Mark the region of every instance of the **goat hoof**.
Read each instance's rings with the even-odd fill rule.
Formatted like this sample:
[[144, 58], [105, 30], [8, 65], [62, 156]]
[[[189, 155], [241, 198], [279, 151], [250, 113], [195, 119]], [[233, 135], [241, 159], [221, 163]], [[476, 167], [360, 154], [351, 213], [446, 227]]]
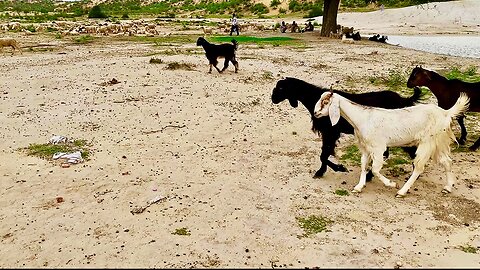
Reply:
[[397, 193], [396, 196], [396, 198], [404, 198], [405, 196], [405, 194], [401, 194]]
[[372, 181], [372, 180], [374, 176], [375, 175], [371, 172], [373, 171], [368, 171], [367, 175], [366, 176], [366, 182], [368, 182]]
[[362, 189], [363, 188], [358, 188], [356, 187], [350, 192], [355, 193], [361, 193]]
[[466, 141], [466, 139], [459, 139], [458, 142], [460, 145], [465, 145]]
[[317, 171], [313, 177], [314, 178], [322, 178], [324, 174], [324, 172], [318, 171]]
[[338, 167], [336, 171], [344, 172], [348, 172], [347, 168], [346, 167], [342, 165], [338, 165]]

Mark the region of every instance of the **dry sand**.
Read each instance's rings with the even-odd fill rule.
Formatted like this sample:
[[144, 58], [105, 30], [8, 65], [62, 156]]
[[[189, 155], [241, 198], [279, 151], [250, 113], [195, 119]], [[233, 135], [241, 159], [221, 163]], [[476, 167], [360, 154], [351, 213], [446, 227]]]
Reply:
[[[104, 41], [88, 45], [80, 45], [42, 35], [16, 35], [23, 45], [50, 44], [51, 51], [24, 51], [23, 55], [6, 53], [0, 57], [0, 150], [0, 267], [102, 267], [115, 268], [138, 267], [188, 268], [245, 267], [277, 268], [352, 267], [421, 267], [480, 268], [480, 254], [464, 252], [460, 247], [480, 247], [480, 170], [478, 163], [480, 152], [452, 152], [453, 168], [459, 183], [450, 195], [440, 193], [446, 177], [440, 166], [430, 163], [405, 199], [395, 199], [396, 189], [388, 188], [375, 178], [361, 193], [341, 197], [333, 192], [340, 189], [351, 190], [359, 179], [359, 165], [343, 162], [351, 170], [347, 173], [335, 173], [329, 169], [323, 179], [311, 178], [319, 166], [321, 139], [311, 131], [309, 115], [303, 106], [293, 109], [286, 101], [274, 106], [269, 97], [277, 81], [286, 76], [296, 77], [321, 86], [328, 86], [338, 80], [337, 88], [358, 91], [374, 91], [382, 89], [368, 83], [367, 77], [387, 76], [390, 70], [409, 72], [417, 63], [436, 71], [453, 67], [479, 66], [479, 59], [436, 55], [368, 41], [345, 45], [338, 40], [321, 38], [315, 33], [291, 35], [308, 39], [306, 47], [240, 46], [238, 53], [240, 72], [235, 74], [232, 66], [223, 74], [207, 73], [208, 65], [201, 48], [192, 43], [174, 49], [138, 43]], [[16, 150], [34, 143], [46, 143], [54, 134], [91, 141], [93, 153], [88, 161], [66, 168]], [[296, 217], [323, 216], [332, 221], [327, 230], [304, 238]], [[480, 136], [477, 114], [471, 114], [467, 119], [469, 145]], [[339, 156], [354, 142], [352, 135], [344, 135], [337, 146]], [[186, 63], [194, 69], [167, 70], [167, 64], [176, 62]], [[163, 198], [136, 215], [130, 212], [159, 196]], [[401, 185], [412, 169], [407, 163], [405, 175], [392, 178]], [[190, 235], [174, 235], [176, 229], [186, 228]], [[149, 64], [151, 57], [162, 59], [163, 64]], [[107, 85], [114, 77], [120, 83]]]

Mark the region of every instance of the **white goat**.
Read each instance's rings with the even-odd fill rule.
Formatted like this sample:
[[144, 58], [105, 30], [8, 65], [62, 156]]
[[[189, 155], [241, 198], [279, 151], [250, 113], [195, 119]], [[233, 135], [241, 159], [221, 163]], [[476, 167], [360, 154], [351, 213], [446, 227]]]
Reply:
[[465, 93], [461, 94], [455, 105], [448, 110], [443, 109], [434, 104], [421, 104], [399, 109], [387, 109], [364, 106], [353, 102], [336, 93], [326, 91], [315, 105], [314, 114], [316, 118], [329, 115], [332, 125], [336, 125], [342, 115], [354, 128], [354, 134], [357, 140], [361, 154], [361, 174], [359, 182], [352, 192], [360, 192], [366, 183], [367, 166], [372, 159], [372, 172], [388, 187], [397, 187], [396, 183], [392, 182], [380, 173], [383, 163], [383, 154], [388, 146], [418, 146], [414, 163], [414, 171], [408, 180], [397, 193], [397, 197], [404, 197], [423, 170], [429, 158], [442, 164], [445, 169], [447, 184], [442, 191], [447, 193], [451, 192], [456, 180], [451, 168], [450, 143], [456, 140], [450, 125], [452, 119], [468, 109], [469, 99]]

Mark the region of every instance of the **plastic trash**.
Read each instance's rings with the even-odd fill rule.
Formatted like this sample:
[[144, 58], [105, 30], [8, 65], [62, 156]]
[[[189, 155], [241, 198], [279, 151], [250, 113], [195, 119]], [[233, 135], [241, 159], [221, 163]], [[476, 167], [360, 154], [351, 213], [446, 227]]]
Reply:
[[76, 164], [79, 163], [83, 162], [83, 159], [80, 151], [75, 151], [77, 152], [70, 153], [58, 152], [53, 155], [53, 158], [54, 160], [59, 159], [66, 159], [68, 163]]
[[64, 136], [58, 135], [54, 135], [54, 136], [50, 138], [49, 142], [52, 144], [55, 144], [64, 143], [68, 142], [68, 138]]

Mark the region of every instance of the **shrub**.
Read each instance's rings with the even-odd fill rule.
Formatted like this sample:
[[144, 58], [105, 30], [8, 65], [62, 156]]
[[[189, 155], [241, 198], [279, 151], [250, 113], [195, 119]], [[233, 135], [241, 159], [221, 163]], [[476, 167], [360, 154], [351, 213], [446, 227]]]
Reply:
[[88, 18], [107, 18], [107, 15], [104, 13], [99, 5], [95, 5], [90, 11], [88, 15]]
[[258, 3], [254, 5], [250, 8], [250, 11], [255, 14], [264, 14], [269, 12], [269, 10], [267, 6], [262, 3]]
[[323, 10], [321, 6], [313, 6], [311, 10], [309, 11], [308, 16], [310, 18], [319, 16], [323, 16]]
[[278, 0], [272, 0], [270, 4], [270, 7], [274, 8], [281, 4], [282, 3]]

